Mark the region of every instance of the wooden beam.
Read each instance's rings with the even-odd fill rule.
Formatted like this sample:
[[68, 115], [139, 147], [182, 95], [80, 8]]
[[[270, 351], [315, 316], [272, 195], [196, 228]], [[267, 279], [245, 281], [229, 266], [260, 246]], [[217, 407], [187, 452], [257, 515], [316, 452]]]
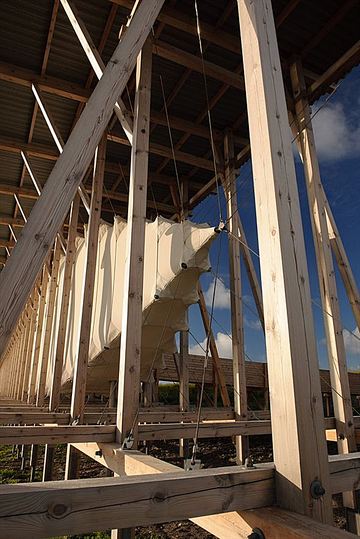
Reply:
[[[240, 243], [236, 240], [238, 220], [238, 207], [236, 177], [234, 166], [234, 145], [232, 132], [227, 130], [224, 140], [224, 155], [225, 169], [223, 185], [226, 203], [227, 213], [227, 225], [229, 232], [229, 265], [232, 343], [233, 373], [234, 403], [235, 416], [237, 420], [246, 420], [248, 407], [247, 400], [247, 396], [245, 360], [244, 323], [243, 319], [241, 274]], [[244, 437], [237, 436], [235, 440], [236, 446], [236, 458], [238, 464], [244, 464], [246, 457], [248, 456], [249, 446], [248, 440]]]
[[201, 526], [220, 539], [248, 539], [256, 530], [260, 530], [266, 539], [355, 539], [356, 536], [333, 526], [317, 522], [311, 518], [273, 506], [249, 511], [233, 512], [213, 517], [203, 517], [200, 519], [194, 519], [194, 523], [201, 520]]
[[[33, 83], [40, 91], [49, 93], [48, 89], [45, 89], [43, 79], [38, 77], [35, 72], [26, 70], [25, 74], [19, 66], [4, 64], [0, 62], [0, 80], [6, 80], [6, 74], [9, 70], [18, 74], [10, 82], [19, 85], [32, 87], [32, 81], [37, 81]], [[200, 123], [193, 122], [171, 114], [169, 116], [169, 122], [172, 128], [181, 131], [197, 136], [208, 139], [210, 138], [209, 129]], [[54, 83], [50, 93], [64, 97], [63, 92], [59, 90], [59, 86], [64, 89], [68, 88], [69, 92], [66, 96], [70, 99], [77, 101], [83, 104], [89, 99], [91, 92], [78, 85], [78, 94], [82, 95], [74, 95], [71, 90], [74, 88], [74, 84], [64, 79], [56, 79], [56, 83]], [[166, 114], [156, 110], [151, 110], [151, 123], [161, 125], [167, 127], [168, 124]], [[238, 146], [248, 142], [248, 140], [235, 135], [235, 141]], [[222, 136], [221, 131], [217, 129], [213, 129], [213, 135], [216, 140], [220, 140]]]
[[[61, 382], [62, 370], [63, 365], [66, 335], [70, 298], [71, 283], [73, 267], [76, 252], [75, 245], [75, 239], [76, 241], [80, 198], [77, 193], [72, 204], [70, 213], [67, 245], [64, 272], [60, 314], [58, 330], [56, 341], [54, 364], [52, 365], [51, 380], [49, 403], [49, 411], [56, 411], [60, 403]], [[38, 405], [42, 404], [39, 399]]]
[[[205, 158], [194, 155], [189, 153], [176, 150], [175, 155], [176, 160], [211, 171], [214, 169], [213, 161]], [[173, 155], [171, 147], [164, 146], [156, 143], [150, 143], [149, 148], [150, 153], [168, 158], [173, 160]], [[110, 133], [108, 136], [109, 141], [118, 143], [127, 146], [131, 146], [126, 137]]]
[[248, 245], [247, 240], [243, 226], [240, 218], [239, 211], [236, 216], [237, 222], [237, 231], [238, 237], [240, 241], [240, 247], [248, 277], [254, 300], [257, 310], [260, 322], [262, 326], [263, 330], [265, 330], [264, 321], [264, 317], [261, 286], [258, 279], [254, 264], [252, 258], [251, 250]]
[[[165, 6], [158, 16], [158, 20], [163, 23], [186, 33], [197, 37], [197, 31], [195, 17], [195, 11], [192, 19], [180, 11], [170, 6]], [[203, 39], [232, 52], [236, 54], [240, 54], [240, 48], [238, 40], [231, 34], [221, 29], [215, 27], [203, 21], [201, 23], [201, 32]], [[130, 10], [133, 6], [133, 0], [110, 0], [114, 3]]]
[[[120, 444], [110, 443], [98, 443], [73, 444], [77, 449], [99, 463], [120, 475], [132, 475], [162, 473], [181, 471], [181, 469], [173, 465], [137, 451], [122, 451]], [[237, 539], [241, 538], [248, 539], [256, 524], [250, 526], [247, 522], [247, 511], [239, 513], [233, 512], [213, 515], [209, 517], [200, 517], [189, 519], [194, 523], [221, 539]], [[351, 459], [350, 456], [335, 455], [329, 457], [329, 467], [331, 475], [332, 494], [336, 492], [340, 485], [347, 490], [349, 482], [354, 480], [360, 465], [359, 454], [354, 454]], [[301, 522], [292, 529], [288, 528], [286, 533], [295, 533], [294, 538], [299, 539], [304, 536], [314, 539], [318, 535], [305, 535], [311, 532], [309, 528], [305, 530], [302, 516]], [[338, 536], [338, 528], [320, 525], [321, 537], [332, 537], [333, 531], [337, 538], [349, 538], [354, 536], [347, 534]], [[271, 535], [265, 536], [279, 539], [279, 534], [282, 530], [281, 526], [275, 526], [271, 531]], [[313, 528], [318, 532], [319, 524], [310, 519], [305, 519], [305, 523], [312, 523]], [[273, 465], [269, 463], [260, 465], [261, 468], [271, 469]], [[288, 512], [281, 510], [285, 520]], [[274, 507], [270, 510], [278, 512], [278, 508]], [[285, 534], [283, 538], [288, 539], [289, 535]], [[326, 531], [328, 535], [322, 535]], [[254, 509], [251, 513], [257, 512]]]
[[306, 97], [306, 90], [305, 81], [300, 62], [295, 62], [291, 68], [291, 76], [294, 98], [299, 140], [301, 147], [314, 241], [319, 279], [319, 283], [329, 362], [332, 391], [332, 397], [337, 425], [339, 429], [338, 448], [341, 453], [356, 451], [356, 446], [352, 407], [341, 318], [331, 249], [325, 209], [323, 202], [319, 164], [317, 157], [309, 103]]
[[115, 426], [91, 425], [80, 425], [72, 426], [68, 425], [66, 426], [0, 426], [0, 443], [5, 445], [26, 444], [58, 444], [62, 443], [96, 441], [109, 442], [114, 441], [115, 435]]
[[201, 58], [164, 42], [157, 40], [153, 46], [153, 50], [154, 54], [192, 70], [202, 74], [204, 68], [207, 76], [219, 81], [239, 90], [244, 90], [244, 84], [243, 77], [235, 72], [224, 68], [221, 66], [205, 60], [204, 63], [204, 67]]
[[348, 66], [354, 66], [360, 56], [360, 40], [359, 40], [335, 62], [312, 84], [308, 90], [308, 93], [311, 98], [314, 99], [319, 96], [323, 88], [330, 85], [332, 82], [336, 82], [346, 70]]
[[[267, 0], [255, 3], [250, 0], [238, 0], [240, 27], [247, 99], [254, 183], [261, 270], [272, 420], [272, 430], [277, 483], [277, 500], [282, 507], [306, 514], [319, 521], [328, 522], [332, 520], [330, 497], [328, 493], [329, 476], [327, 462], [327, 450], [323, 434], [323, 414], [307, 265], [293, 157], [288, 123], [286, 102], [271, 2]], [[310, 486], [315, 477], [320, 480], [326, 493], [318, 499], [312, 499]]]
[[219, 383], [222, 400], [225, 407], [231, 406], [228, 391], [226, 385], [225, 377], [223, 371], [217, 348], [216, 343], [211, 326], [212, 322], [209, 317], [203, 292], [200, 283], [198, 283], [198, 294], [199, 298], [198, 305], [199, 303], [200, 312], [206, 335], [209, 340], [209, 350], [212, 358], [216, 373]]
[[[65, 145], [61, 135], [55, 123], [44, 96], [41, 91], [37, 86], [33, 84], [32, 86], [32, 90], [39, 107], [41, 111], [46, 124], [51, 134], [60, 154], [63, 152], [64, 145]], [[89, 215], [90, 207], [89, 198], [82, 183], [78, 186], [78, 191], [83, 202], [85, 208]]]
[[[60, 0], [63, 7], [85, 53], [98, 79], [101, 78], [105, 69], [105, 65], [98, 51], [95, 46], [87, 29], [84, 23], [80, 17], [73, 0]], [[130, 143], [132, 144], [132, 139], [133, 121], [131, 112], [127, 108], [121, 98], [115, 103], [114, 111]]]
[[122, 442], [130, 435], [136, 440], [137, 422], [137, 415], [139, 407], [140, 383], [140, 365], [142, 322], [142, 306], [146, 208], [149, 146], [152, 57], [152, 44], [149, 37], [143, 47], [137, 61], [133, 140], [131, 163], [130, 184], [124, 277], [124, 283], [120, 353], [118, 388], [117, 428], [117, 441]]
[[64, 149], [49, 177], [43, 192], [33, 209], [21, 236], [0, 276], [0, 293], [2, 300], [0, 311], [0, 356], [3, 353], [38, 273], [59, 228], [64, 219], [78, 187], [90, 163], [96, 147], [109, 120], [115, 103], [125, 86], [137, 56], [162, 6], [164, 0], [150, 0], [141, 3], [129, 27], [118, 45], [88, 103], [70, 136]]
[[185, 518], [222, 512], [262, 507], [274, 503], [273, 470], [251, 470], [234, 467], [216, 469], [140, 476], [59, 482], [0, 486], [0, 523], [6, 527], [8, 539], [30, 534], [33, 538], [54, 535], [74, 534], [92, 531], [103, 527], [105, 521], [107, 527], [120, 528], [181, 520]]
[[[38, 319], [37, 317], [36, 337], [34, 347], [34, 354], [39, 360], [40, 354], [41, 344], [43, 333], [44, 318], [46, 305], [48, 285], [49, 279], [48, 270], [45, 264], [43, 270], [41, 286], [41, 290]], [[43, 371], [44, 373], [42, 361], [38, 367], [36, 398], [37, 405], [42, 406], [43, 404], [43, 397], [40, 395], [44, 395], [43, 385], [45, 385], [45, 381], [43, 381], [46, 375], [46, 371], [43, 375]]]
[[[236, 436], [248, 436], [267, 435], [271, 433], [271, 424], [270, 420], [256, 420], [252, 421], [207, 421], [200, 424], [198, 438], [214, 438]], [[143, 424], [139, 425], [139, 440], [168, 440], [177, 439], [181, 437], [186, 438], [193, 438], [195, 434], [196, 424], [182, 423], [176, 424], [168, 423], [158, 424]]]
[[86, 241], [86, 254], [84, 268], [84, 282], [82, 294], [82, 303], [80, 311], [80, 324], [79, 343], [74, 366], [74, 370], [72, 390], [71, 413], [72, 420], [78, 420], [82, 422], [85, 405], [87, 372], [91, 331], [91, 322], [93, 307], [95, 275], [97, 258], [98, 244], [98, 233], [100, 224], [101, 212], [101, 205], [104, 175], [104, 169], [106, 157], [106, 135], [105, 133], [100, 142], [95, 155], [93, 182], [88, 230]]

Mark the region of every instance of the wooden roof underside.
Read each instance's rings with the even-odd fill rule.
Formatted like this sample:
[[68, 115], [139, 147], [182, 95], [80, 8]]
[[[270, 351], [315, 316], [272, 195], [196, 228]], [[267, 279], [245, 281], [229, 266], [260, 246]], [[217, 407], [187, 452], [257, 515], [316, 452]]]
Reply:
[[[34, 82], [43, 92], [57, 128], [65, 141], [96, 83], [96, 78], [59, 1], [39, 0], [35, 3], [24, 0], [2, 0], [0, 8], [0, 246], [0, 261], [6, 261], [7, 250], [13, 245], [9, 224], [17, 234], [25, 222], [15, 203], [14, 194], [18, 195], [25, 213], [29, 214], [37, 196], [31, 180], [23, 164], [20, 151], [26, 151], [38, 181], [44, 184], [58, 156], [58, 151], [35, 101], [31, 88]], [[150, 166], [148, 201], [148, 216], [153, 217], [158, 212], [169, 218], [175, 213], [178, 202], [177, 186], [161, 85], [162, 81], [166, 98], [180, 181], [188, 181], [190, 208], [214, 189], [214, 175], [203, 76], [197, 35], [193, 0], [168, 0], [154, 28]], [[303, 62], [310, 99], [314, 99], [329, 91], [331, 85], [358, 63], [360, 56], [358, 37], [359, 4], [358, 0], [274, 0], [273, 5], [285, 83], [290, 88], [288, 70], [293, 59], [300, 56]], [[199, 5], [209, 97], [215, 140], [221, 148], [224, 130], [231, 127], [234, 131], [238, 165], [242, 164], [249, 156], [247, 119], [236, 0], [200, 0]], [[118, 41], [118, 34], [133, 4], [132, 0], [75, 0], [76, 7], [105, 63], [108, 61]], [[103, 217], [110, 221], [114, 212], [125, 216], [130, 162], [130, 145], [115, 116], [110, 124], [106, 166]], [[122, 98], [130, 110], [134, 98], [134, 73]], [[90, 188], [91, 173], [83, 182]]]

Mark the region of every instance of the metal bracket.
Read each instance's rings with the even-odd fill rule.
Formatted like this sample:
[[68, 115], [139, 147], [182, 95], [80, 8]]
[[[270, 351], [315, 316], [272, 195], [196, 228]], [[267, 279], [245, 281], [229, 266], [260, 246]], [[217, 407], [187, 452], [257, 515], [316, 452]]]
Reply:
[[186, 471], [190, 471], [199, 470], [202, 468], [201, 459], [195, 459], [195, 461], [191, 460], [193, 459], [191, 458], [187, 459], [184, 459], [184, 470]]
[[132, 448], [134, 443], [134, 438], [131, 432], [124, 440], [121, 447], [124, 450], [128, 450]]
[[313, 499], [318, 499], [320, 498], [325, 494], [325, 490], [323, 486], [322, 485], [321, 481], [316, 479], [317, 480], [312, 481], [311, 485], [310, 486], [310, 492]]

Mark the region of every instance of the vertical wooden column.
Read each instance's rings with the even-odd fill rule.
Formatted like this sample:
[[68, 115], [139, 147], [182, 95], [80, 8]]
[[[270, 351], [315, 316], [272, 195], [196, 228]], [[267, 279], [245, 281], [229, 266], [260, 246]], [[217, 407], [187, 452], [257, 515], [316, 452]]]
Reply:
[[[236, 240], [238, 229], [238, 207], [237, 198], [236, 175], [234, 167], [234, 145], [232, 132], [228, 131], [225, 136], [224, 141], [224, 158], [225, 162], [224, 189], [227, 208], [227, 215], [229, 234], [228, 238], [229, 244], [230, 299], [231, 307], [233, 372], [234, 404], [235, 418], [245, 420], [247, 417], [247, 396], [245, 362], [244, 334], [243, 321], [242, 294], [240, 249], [240, 242]], [[248, 454], [249, 446], [248, 438], [243, 436], [236, 436], [236, 458], [238, 464], [243, 464]]]
[[80, 196], [76, 194], [71, 206], [67, 243], [63, 283], [59, 325], [54, 363], [52, 370], [52, 378], [49, 405], [49, 411], [55, 411], [58, 407], [60, 403], [61, 382], [62, 368], [63, 364], [68, 316], [72, 273], [75, 256], [75, 242], [76, 238], [80, 200]]
[[26, 344], [26, 348], [24, 348], [24, 354], [25, 368], [22, 389], [22, 400], [28, 400], [29, 387], [31, 378], [31, 373], [33, 354], [33, 342], [35, 326], [36, 318], [36, 312], [34, 312], [35, 301], [35, 295], [37, 295], [37, 291], [35, 289], [32, 295], [31, 309], [30, 307], [29, 311], [29, 332], [27, 338]]
[[[189, 370], [188, 365], [189, 357], [189, 335], [188, 331], [180, 331], [180, 338], [179, 371], [179, 397], [180, 411], [185, 412], [189, 410], [190, 399], [189, 390]], [[179, 441], [179, 451], [180, 457], [189, 458], [189, 441], [182, 438]], [[188, 318], [188, 313], [185, 314]]]
[[119, 442], [123, 442], [130, 433], [137, 439], [137, 414], [139, 405], [140, 383], [140, 369], [142, 318], [142, 306], [143, 284], [145, 228], [147, 197], [148, 163], [149, 141], [151, 88], [152, 60], [152, 43], [149, 37], [137, 59], [136, 80], [136, 88], [134, 112], [133, 144], [131, 155], [130, 183], [126, 248], [124, 278], [124, 285], [119, 372], [116, 438]]
[[[327, 451], [323, 429], [323, 415], [318, 363], [312, 313], [308, 272], [302, 225], [281, 68], [271, 4], [270, 0], [238, 0], [239, 13], [252, 158], [263, 295], [265, 330], [268, 365], [277, 499], [279, 505], [324, 522], [332, 522]], [[314, 492], [318, 480], [326, 493], [317, 498]]]
[[[40, 356], [41, 345], [43, 332], [44, 328], [44, 318], [46, 305], [48, 285], [49, 281], [49, 277], [47, 265], [45, 264], [43, 268], [41, 287], [41, 292], [40, 299], [38, 316], [37, 321], [36, 334], [34, 348], [34, 362], [38, 363]], [[43, 406], [44, 402], [44, 390], [42, 390], [42, 386], [45, 386], [45, 380], [43, 383], [43, 379], [46, 375], [46, 371], [44, 377], [43, 372], [43, 366], [42, 362], [43, 356], [38, 366], [38, 373], [36, 397], [36, 402], [37, 406]]]
[[40, 366], [38, 385], [38, 402], [39, 404], [43, 402], [45, 391], [46, 376], [50, 352], [52, 330], [53, 326], [54, 313], [56, 296], [58, 285], [59, 270], [61, 253], [61, 242], [58, 235], [55, 242], [53, 258], [51, 271], [50, 282], [48, 286], [47, 305], [44, 330], [42, 354]]
[[[357, 450], [355, 432], [343, 334], [334, 268], [324, 199], [312, 125], [310, 107], [307, 99], [305, 82], [301, 64], [298, 60], [291, 66], [291, 77], [295, 102], [295, 110], [304, 168], [316, 257], [319, 279], [319, 287], [320, 291], [327, 346], [334, 413], [336, 420], [338, 452], [342, 454]], [[356, 503], [350, 492], [344, 496], [344, 501], [347, 506], [355, 509]]]
[[224, 407], [231, 407], [230, 399], [226, 385], [226, 381], [221, 362], [218, 352], [210, 321], [209, 315], [207, 310], [204, 295], [200, 283], [198, 285], [199, 304], [200, 312], [206, 335], [208, 336], [209, 340], [209, 347], [214, 367], [215, 367], [216, 373], [220, 388], [220, 392]]
[[[60, 404], [61, 386], [61, 379], [64, 355], [70, 296], [72, 272], [75, 256], [75, 242], [77, 231], [78, 218], [80, 201], [80, 195], [76, 194], [71, 206], [66, 252], [61, 303], [60, 317], [59, 324], [54, 362], [52, 369], [52, 373], [49, 404], [49, 411], [55, 412]], [[45, 448], [43, 472], [43, 481], [47, 481], [52, 479], [54, 446], [46, 445]], [[40, 404], [40, 400], [43, 393], [39, 385], [45, 386], [46, 372], [43, 379], [39, 383], [38, 397], [39, 397], [38, 403]]]
[[[102, 198], [106, 153], [106, 131], [101, 139], [95, 155], [93, 180], [86, 248], [86, 254], [81, 316], [79, 338], [79, 342], [74, 369], [71, 405], [71, 419], [76, 420], [82, 423], [85, 405], [87, 373], [91, 328], [91, 321], [93, 308], [94, 292], [94, 287], [98, 246], [98, 234], [101, 216]], [[65, 475], [68, 480], [77, 477], [78, 460], [76, 450], [68, 443], [68, 449]]]
[[28, 352], [30, 360], [30, 368], [28, 384], [27, 398], [27, 402], [30, 403], [34, 402], [35, 386], [38, 362], [35, 352], [36, 330], [38, 317], [38, 313], [39, 301], [40, 300], [38, 287], [41, 285], [41, 281], [39, 280], [36, 285], [33, 296], [33, 302], [30, 329], [28, 348]]
[[16, 362], [19, 358], [20, 364], [20, 369], [18, 375], [17, 384], [15, 390], [15, 395], [14, 395], [17, 400], [21, 400], [22, 396], [22, 390], [24, 381], [26, 366], [26, 358], [27, 344], [29, 336], [30, 328], [30, 321], [31, 321], [29, 313], [30, 307], [28, 304], [20, 321], [21, 325], [25, 319], [26, 326], [24, 326], [24, 331], [19, 335], [16, 348], [17, 352], [13, 357], [13, 362]]

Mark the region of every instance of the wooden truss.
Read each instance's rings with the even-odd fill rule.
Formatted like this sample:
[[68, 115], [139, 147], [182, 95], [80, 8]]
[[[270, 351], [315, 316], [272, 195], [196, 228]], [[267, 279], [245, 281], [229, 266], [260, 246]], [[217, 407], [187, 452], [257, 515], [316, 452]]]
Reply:
[[[351, 397], [359, 378], [348, 377], [332, 255], [337, 261], [357, 324], [360, 320], [359, 292], [321, 182], [312, 129], [309, 101], [340, 67], [338, 63], [307, 89], [300, 60], [291, 65], [292, 97], [285, 95], [271, 1], [238, 0], [241, 41], [203, 25], [203, 37], [243, 56], [243, 75], [232, 72], [157, 40], [155, 47], [150, 32], [156, 20], [196, 36], [197, 28], [163, 0], [111, 0], [133, 10], [110, 62], [105, 66], [72, 0], [60, 0], [99, 82], [93, 91], [63, 82], [0, 65], [0, 78], [31, 87], [58, 149], [0, 139], [0, 147], [21, 154], [36, 189], [17, 187], [12, 194], [37, 199], [26, 223], [15, 215], [7, 220], [8, 226], [23, 227], [19, 239], [5, 243], [12, 252], [0, 276], [0, 392], [7, 397], [0, 400], [0, 444], [32, 445], [31, 468], [35, 470], [38, 445], [46, 444], [43, 483], [0, 486], [0, 529], [6, 529], [6, 538], [41, 537], [88, 532], [105, 526], [113, 528], [113, 536], [135, 526], [188, 519], [220, 538], [349, 538], [355, 535], [332, 527], [331, 495], [341, 493], [351, 516], [348, 528], [359, 534], [357, 496], [360, 461], [356, 448], [360, 435], [360, 423], [352, 414]], [[233, 361], [220, 360], [203, 295], [199, 289], [201, 315], [209, 340], [212, 360], [204, 376], [216, 382], [224, 407], [202, 408], [200, 418], [189, 404], [189, 383], [193, 381], [197, 358], [189, 355], [187, 334], [181, 333], [179, 361], [172, 363], [173, 375], [165, 360], [163, 370], [143, 385], [143, 406], [139, 408], [142, 302], [147, 185], [151, 181], [172, 185], [173, 203], [162, 206], [180, 219], [219, 182], [226, 196], [229, 245]], [[151, 81], [153, 53], [208, 76], [246, 92], [250, 140], [242, 140], [243, 150], [236, 155], [233, 130], [213, 133], [216, 140], [216, 163], [208, 157], [197, 157], [175, 148], [176, 159], [214, 173], [219, 165], [219, 171], [190, 201], [185, 182], [180, 196], [187, 205], [181, 209], [174, 180], [159, 172], [153, 179], [148, 172], [149, 153], [171, 159], [174, 152], [150, 141], [151, 122], [167, 125], [166, 114], [150, 115]], [[110, 406], [106, 411], [85, 401], [97, 242], [102, 202], [107, 140], [131, 146], [129, 181], [127, 237], [119, 373], [110, 390]], [[304, 166], [316, 254], [330, 365], [329, 383], [335, 415], [324, 419], [322, 393], [329, 393], [320, 382], [304, 239], [289, 130], [289, 116]], [[138, 441], [180, 439], [183, 455], [188, 441], [197, 426], [198, 438], [235, 437], [237, 466], [186, 471], [137, 451]], [[61, 404], [61, 378], [78, 221], [80, 196], [89, 214], [79, 340], [70, 405]], [[249, 154], [251, 146], [261, 275], [261, 287], [237, 208], [236, 168]], [[245, 362], [240, 261], [242, 256], [266, 339], [267, 366], [250, 366]], [[67, 142], [62, 140], [42, 92], [65, 96], [85, 105]], [[49, 398], [44, 395], [61, 251], [66, 252], [61, 309]], [[248, 462], [250, 436], [272, 434], [275, 462], [252, 466]], [[155, 407], [158, 378], [180, 380], [180, 407]], [[77, 479], [79, 454], [83, 453], [104, 466], [117, 477], [83, 481]], [[51, 481], [54, 445], [67, 442], [66, 482]], [[42, 191], [31, 168], [31, 155], [57, 161]], [[270, 390], [270, 409], [250, 413], [247, 394], [252, 386]], [[209, 131], [199, 124], [171, 116], [174, 128], [209, 139]], [[134, 113], [129, 112], [120, 97], [135, 66], [136, 72]], [[113, 135], [109, 123], [113, 110], [126, 136]], [[339, 454], [329, 458], [325, 439], [337, 441]], [[92, 188], [89, 193], [82, 183], [92, 162]], [[349, 62], [360, 52], [357, 43], [342, 61]], [[251, 367], [255, 374], [261, 382], [249, 383]], [[235, 388], [233, 409], [227, 386]], [[11, 188], [0, 185], [0, 194]], [[66, 235], [64, 222], [69, 213]]]

